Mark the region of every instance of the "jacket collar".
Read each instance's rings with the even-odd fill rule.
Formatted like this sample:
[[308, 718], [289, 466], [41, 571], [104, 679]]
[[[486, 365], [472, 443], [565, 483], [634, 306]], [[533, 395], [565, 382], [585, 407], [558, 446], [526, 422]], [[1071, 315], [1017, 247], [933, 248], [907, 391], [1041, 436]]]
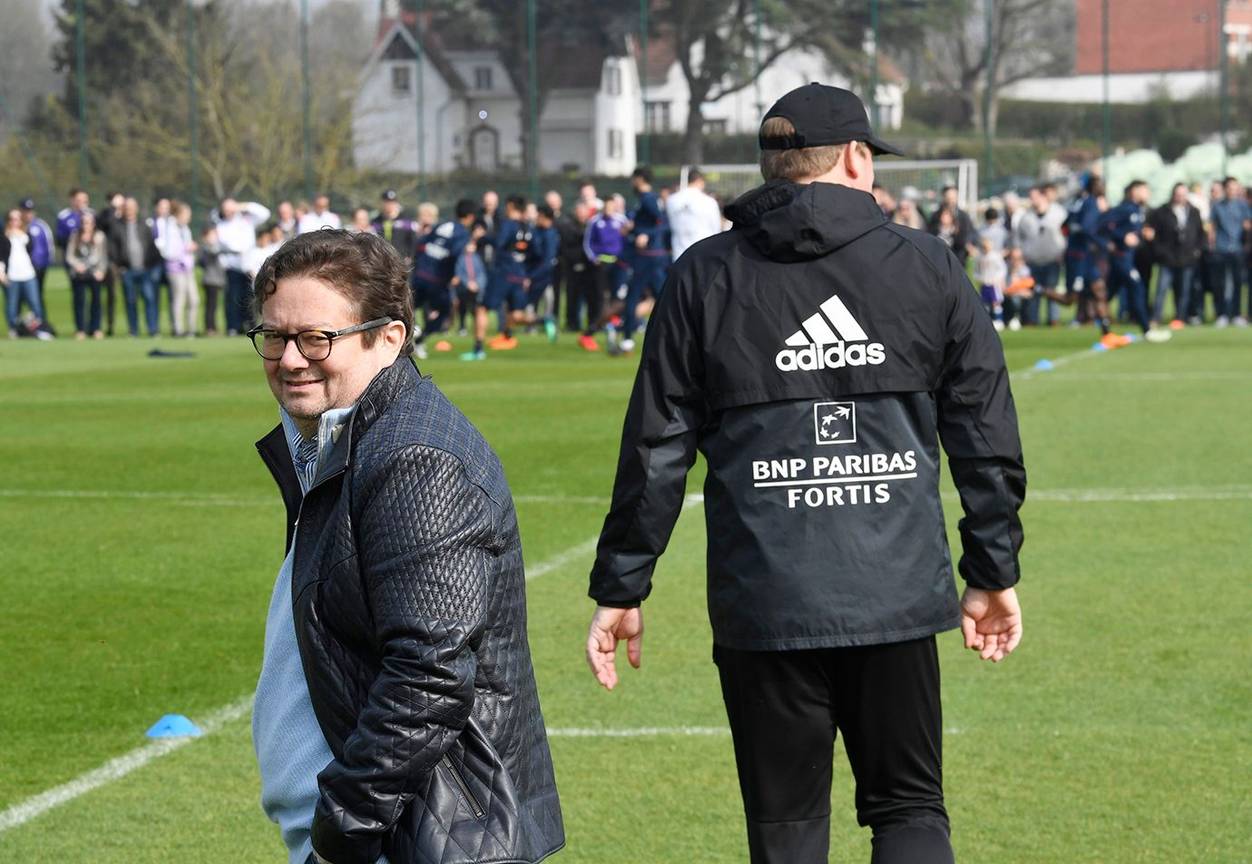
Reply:
[[[319, 469], [310, 487], [310, 491], [327, 480], [344, 472], [351, 463], [352, 443], [357, 437], [365, 433], [389, 407], [401, 393], [415, 386], [421, 377], [412, 360], [401, 356], [390, 366], [380, 371], [370, 383], [358, 401], [351, 422], [346, 425], [337, 440], [332, 441], [329, 451], [319, 462]], [[256, 444], [258, 451], [272, 473], [289, 508], [293, 497], [297, 502], [301, 497], [300, 484], [291, 459], [283, 424], [279, 423], [271, 432]]]

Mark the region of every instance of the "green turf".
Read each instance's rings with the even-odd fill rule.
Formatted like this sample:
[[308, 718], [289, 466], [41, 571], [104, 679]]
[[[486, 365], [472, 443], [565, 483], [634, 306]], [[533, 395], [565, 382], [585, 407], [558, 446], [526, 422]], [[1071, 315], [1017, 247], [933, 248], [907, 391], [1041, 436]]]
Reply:
[[[1040, 358], [1072, 358], [1052, 372], [1017, 376], [1014, 384], [1034, 498], [1025, 506], [1025, 639], [1019, 653], [998, 668], [978, 664], [952, 633], [940, 638], [945, 677], [946, 777], [958, 857], [976, 862], [1233, 862], [1250, 860], [1252, 747], [1248, 562], [1252, 516], [1252, 332], [1185, 330], [1170, 344], [1094, 354], [1090, 330], [1006, 333], [1009, 367], [1026, 371]], [[0, 593], [0, 811], [144, 744], [143, 730], [167, 711], [199, 717], [250, 692], [258, 672], [265, 610], [282, 551], [282, 514], [274, 488], [251, 447], [277, 416], [254, 354], [244, 341], [196, 340], [192, 360], [148, 360], [150, 346], [185, 347], [168, 340], [0, 342], [1, 524], [5, 539]], [[595, 536], [609, 492], [631, 364], [528, 338], [520, 350], [473, 365], [439, 354], [423, 366], [497, 447], [517, 498], [526, 560], [532, 568]], [[0, 862], [258, 862], [283, 860], [277, 831], [261, 814], [247, 719], [0, 836]], [[724, 726], [703, 603], [704, 520], [697, 506], [681, 519], [646, 610], [645, 666], [612, 695], [597, 690], [580, 656], [590, 602], [585, 599], [585, 558], [550, 571], [530, 583], [530, 632], [546, 719], [552, 727]], [[570, 844], [560, 861], [735, 862], [745, 860], [740, 808], [727, 736], [552, 739]], [[867, 860], [868, 836], [854, 824], [849, 773], [841, 761], [835, 782], [832, 860]], [[58, 279], [48, 291], [55, 321], [68, 321], [65, 287]], [[1182, 493], [1183, 500], [1126, 500], [1135, 491]], [[1115, 500], [1074, 502], [1081, 489]]]

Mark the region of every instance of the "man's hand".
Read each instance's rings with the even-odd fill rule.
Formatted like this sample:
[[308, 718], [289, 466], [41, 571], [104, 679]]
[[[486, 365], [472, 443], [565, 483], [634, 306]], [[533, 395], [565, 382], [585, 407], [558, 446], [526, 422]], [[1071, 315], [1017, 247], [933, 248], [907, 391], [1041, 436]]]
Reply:
[[591, 623], [586, 647], [587, 661], [597, 680], [608, 690], [612, 690], [618, 681], [615, 665], [616, 648], [619, 640], [627, 640], [627, 656], [632, 667], [639, 668], [641, 664], [643, 624], [640, 608], [623, 609], [598, 606]]
[[962, 599], [962, 630], [966, 648], [979, 651], [981, 659], [999, 662], [1017, 647], [1022, 637], [1022, 619], [1019, 603], [1013, 588], [996, 591], [989, 591], [967, 586]]
[[638, 249], [643, 250], [647, 248], [649, 241], [648, 235], [640, 234], [636, 237], [634, 246]]

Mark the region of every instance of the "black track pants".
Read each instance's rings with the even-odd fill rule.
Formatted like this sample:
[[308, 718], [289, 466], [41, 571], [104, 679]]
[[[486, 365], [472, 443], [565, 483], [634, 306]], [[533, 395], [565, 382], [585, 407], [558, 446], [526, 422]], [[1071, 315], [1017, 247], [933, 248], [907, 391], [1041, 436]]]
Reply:
[[833, 747], [837, 730], [841, 732], [855, 780], [858, 823], [873, 830], [872, 864], [950, 864], [953, 860], [942, 790], [940, 676], [934, 636], [918, 640], [864, 647], [749, 653], [715, 646], [714, 650], [732, 734], [753, 864], [826, 864], [828, 857]]

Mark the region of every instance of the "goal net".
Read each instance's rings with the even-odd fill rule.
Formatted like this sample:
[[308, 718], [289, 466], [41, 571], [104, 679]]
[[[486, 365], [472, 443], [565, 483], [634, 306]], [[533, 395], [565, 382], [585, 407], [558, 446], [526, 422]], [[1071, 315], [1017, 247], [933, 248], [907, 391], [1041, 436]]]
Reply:
[[[971, 159], [945, 160], [909, 160], [883, 159], [874, 163], [875, 179], [897, 198], [905, 194], [915, 195], [927, 206], [938, 200], [940, 189], [949, 185], [957, 187], [961, 207], [970, 213], [976, 209], [978, 186], [978, 161]], [[753, 164], [714, 164], [699, 166], [706, 179], [707, 190], [727, 203], [762, 182], [759, 167]], [[690, 166], [684, 165], [681, 170], [680, 188], [686, 187]]]

